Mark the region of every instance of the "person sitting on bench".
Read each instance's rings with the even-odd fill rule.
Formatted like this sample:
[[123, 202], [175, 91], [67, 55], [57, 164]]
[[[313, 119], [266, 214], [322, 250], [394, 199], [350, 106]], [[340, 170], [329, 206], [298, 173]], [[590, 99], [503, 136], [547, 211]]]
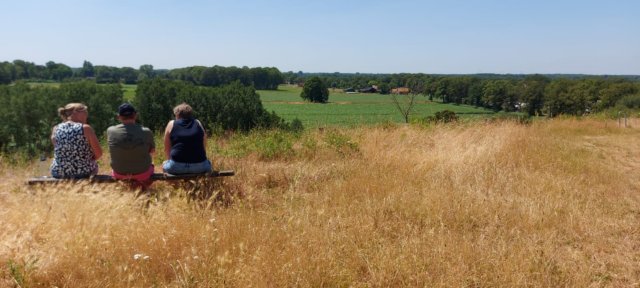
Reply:
[[54, 157], [50, 169], [51, 173], [54, 178], [87, 178], [98, 173], [98, 165], [96, 161], [102, 156], [102, 150], [96, 135], [92, 127], [87, 124], [88, 112], [88, 108], [84, 104], [78, 103], [69, 103], [64, 107], [58, 108], [58, 112], [63, 122], [57, 125], [52, 128], [51, 140], [54, 147]]
[[150, 178], [154, 171], [154, 167], [152, 163], [152, 156], [155, 151], [155, 145], [153, 135], [150, 129], [141, 125], [136, 123], [137, 116], [137, 112], [133, 106], [127, 102], [119, 106], [118, 113], [118, 120], [122, 123], [117, 125], [109, 127], [107, 131], [108, 145], [111, 158], [112, 176], [116, 179], [120, 180], [129, 179], [135, 180], [141, 184], [146, 188], [151, 182]]
[[212, 167], [210, 162], [207, 158], [205, 149], [207, 140], [206, 132], [199, 120], [193, 118], [193, 108], [184, 102], [173, 109], [175, 120], [169, 121], [166, 127], [164, 137], [164, 152], [166, 161], [163, 162], [163, 169], [165, 173], [174, 175], [183, 174], [194, 174], [211, 172]]

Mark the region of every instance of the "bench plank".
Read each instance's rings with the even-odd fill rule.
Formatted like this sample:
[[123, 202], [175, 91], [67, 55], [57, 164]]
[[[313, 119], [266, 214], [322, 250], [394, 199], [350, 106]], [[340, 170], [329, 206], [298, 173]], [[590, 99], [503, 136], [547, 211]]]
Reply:
[[[235, 172], [232, 170], [224, 170], [220, 171], [213, 171], [209, 173], [197, 174], [190, 174], [174, 175], [159, 173], [152, 174], [151, 179], [153, 181], [164, 181], [187, 180], [201, 178], [208, 178], [223, 177], [234, 176]], [[119, 181], [115, 179], [110, 175], [99, 174], [89, 178], [77, 179], [60, 179], [47, 176], [34, 177], [27, 180], [27, 185], [61, 183], [79, 181], [88, 181], [94, 183], [111, 183]]]

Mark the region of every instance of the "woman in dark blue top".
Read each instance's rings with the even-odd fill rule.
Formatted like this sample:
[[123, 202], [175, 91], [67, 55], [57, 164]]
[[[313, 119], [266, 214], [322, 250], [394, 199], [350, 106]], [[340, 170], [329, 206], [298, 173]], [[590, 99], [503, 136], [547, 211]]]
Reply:
[[173, 109], [175, 120], [170, 121], [167, 125], [164, 136], [164, 153], [167, 160], [163, 164], [163, 169], [165, 173], [172, 174], [186, 174], [205, 173], [211, 171], [211, 162], [207, 159], [205, 150], [207, 139], [206, 132], [199, 120], [193, 118], [193, 111], [191, 106], [184, 102]]

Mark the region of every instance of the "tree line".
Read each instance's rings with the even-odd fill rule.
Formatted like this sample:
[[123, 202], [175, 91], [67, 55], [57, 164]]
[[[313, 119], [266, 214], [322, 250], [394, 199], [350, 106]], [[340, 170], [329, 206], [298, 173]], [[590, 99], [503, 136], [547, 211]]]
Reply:
[[94, 65], [88, 61], [84, 61], [83, 66], [78, 68], [72, 68], [64, 64], [50, 61], [43, 65], [37, 65], [31, 62], [20, 60], [15, 60], [11, 62], [0, 62], [0, 84], [8, 84], [19, 80], [42, 81], [58, 81], [92, 79], [99, 83], [112, 83], [135, 84], [146, 79], [159, 78], [187, 81], [197, 85], [216, 87], [230, 84], [236, 80], [247, 86], [253, 85], [256, 89], [265, 90], [275, 90], [279, 84], [283, 83], [284, 79], [281, 72], [277, 68], [271, 67], [256, 67], [252, 68], [246, 67], [229, 67], [215, 66], [211, 67], [197, 66], [167, 70], [161, 69], [154, 69], [153, 65], [148, 64], [142, 65], [137, 69], [130, 67], [117, 67], [101, 65]]
[[[0, 126], [0, 152], [9, 152], [22, 151], [32, 155], [42, 151], [51, 151], [50, 133], [53, 126], [61, 122], [56, 109], [72, 102], [85, 103], [89, 108], [89, 122], [100, 138], [109, 126], [117, 124], [116, 115], [118, 106], [123, 103], [123, 90], [121, 84], [98, 84], [94, 81], [80, 81], [78, 82], [63, 82], [57, 87], [49, 85], [31, 85], [21, 82], [11, 85], [0, 85], [0, 121], [5, 124]], [[133, 103], [139, 111], [139, 121], [156, 132], [161, 132], [169, 120], [173, 118], [172, 108], [183, 102], [189, 103], [196, 111], [198, 118], [213, 131], [235, 130], [246, 131], [259, 127], [288, 129], [290, 125], [273, 112], [269, 113], [263, 108], [261, 100], [253, 87], [243, 85], [237, 81], [221, 87], [202, 87], [183, 81], [157, 78], [140, 81]]]
[[241, 68], [235, 67], [227, 67], [215, 66], [211, 67], [199, 66], [193, 66], [179, 69], [173, 69], [166, 74], [166, 78], [170, 79], [187, 81], [197, 85], [215, 87], [229, 84], [235, 81], [239, 81], [243, 85], [247, 86], [251, 85], [258, 90], [277, 90], [279, 84], [285, 83], [281, 72], [276, 68], [271, 67], [265, 68], [261, 67], [249, 68], [245, 66]]
[[375, 85], [380, 93], [387, 94], [395, 87], [409, 87], [414, 94], [421, 94], [432, 100], [437, 99], [445, 103], [464, 104], [487, 108], [495, 111], [516, 112], [524, 112], [531, 116], [538, 115], [555, 116], [563, 114], [570, 115], [583, 115], [589, 113], [602, 111], [614, 107], [635, 109], [640, 107], [640, 81], [636, 81], [633, 76], [621, 77], [570, 75], [564, 78], [559, 75], [504, 75], [500, 77], [494, 74], [482, 75], [464, 75], [460, 76], [446, 75], [411, 74], [345, 74], [337, 73], [311, 74], [287, 72], [283, 74], [288, 82], [303, 83], [307, 80], [318, 77], [330, 88], [354, 88], [358, 89]]

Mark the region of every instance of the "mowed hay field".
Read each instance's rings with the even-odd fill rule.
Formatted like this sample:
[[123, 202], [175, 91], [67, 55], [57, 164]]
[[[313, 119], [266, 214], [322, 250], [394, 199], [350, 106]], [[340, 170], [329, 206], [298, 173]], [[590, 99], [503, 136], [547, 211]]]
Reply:
[[[118, 184], [27, 187], [22, 182], [36, 171], [35, 165], [14, 167], [2, 161], [0, 191], [0, 286], [45, 287], [278, 287], [289, 286], [314, 287], [515, 287], [637, 287], [640, 281], [640, 128], [618, 128], [616, 123], [587, 119], [557, 119], [524, 125], [511, 122], [479, 122], [427, 127], [395, 125], [311, 130], [297, 138], [291, 136], [291, 145], [277, 153], [229, 153], [249, 136], [232, 136], [211, 141], [215, 166], [235, 169], [237, 174], [221, 183], [207, 183], [214, 196], [189, 200], [189, 187], [177, 187], [157, 182], [148, 193], [138, 193]], [[261, 143], [279, 138], [266, 135]]]

